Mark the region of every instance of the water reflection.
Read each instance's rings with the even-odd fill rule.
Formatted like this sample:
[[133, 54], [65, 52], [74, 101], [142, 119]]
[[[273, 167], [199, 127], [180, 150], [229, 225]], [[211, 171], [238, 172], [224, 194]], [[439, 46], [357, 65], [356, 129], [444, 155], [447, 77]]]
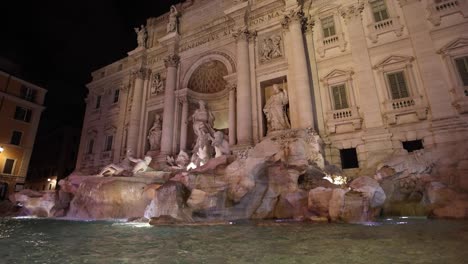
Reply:
[[463, 263], [468, 257], [465, 247], [468, 243], [468, 221], [441, 221], [407, 218], [387, 218], [379, 221], [360, 224], [322, 224], [283, 222], [248, 222], [244, 221], [234, 222], [230, 225], [214, 226], [171, 226], [151, 227], [147, 224], [102, 221], [96, 222], [88, 222], [29, 219], [0, 219], [0, 263], [439, 263]]

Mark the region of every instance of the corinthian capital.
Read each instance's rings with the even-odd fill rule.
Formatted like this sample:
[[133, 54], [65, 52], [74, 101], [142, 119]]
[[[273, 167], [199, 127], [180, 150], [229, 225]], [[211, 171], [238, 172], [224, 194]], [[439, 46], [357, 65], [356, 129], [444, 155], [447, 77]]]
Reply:
[[362, 18], [361, 14], [364, 8], [364, 3], [355, 3], [357, 4], [353, 4], [340, 8], [340, 10], [339, 11], [341, 15], [345, 20], [346, 22], [357, 18], [362, 19]]
[[304, 12], [302, 10], [301, 6], [297, 6], [284, 12], [284, 17], [281, 22], [282, 26], [284, 29], [288, 29], [290, 24], [295, 23], [299, 23], [303, 28], [305, 24], [307, 20], [308, 19], [304, 16]]
[[254, 31], [249, 31], [246, 26], [242, 28], [238, 29], [232, 34], [236, 41], [242, 40], [243, 41], [247, 41], [250, 39], [255, 37], [256, 36], [256, 32]]
[[146, 68], [141, 68], [137, 70], [134, 73], [135, 78], [142, 79], [142, 80], [149, 79], [149, 78], [151, 74], [151, 70]]
[[166, 68], [171, 67], [177, 67], [180, 61], [180, 57], [176, 54], [169, 54], [164, 60], [165, 66]]

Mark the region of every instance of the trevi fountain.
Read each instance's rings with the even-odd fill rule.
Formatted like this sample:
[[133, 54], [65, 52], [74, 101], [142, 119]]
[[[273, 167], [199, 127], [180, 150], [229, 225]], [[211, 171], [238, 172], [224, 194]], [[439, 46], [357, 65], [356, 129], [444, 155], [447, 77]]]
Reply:
[[[465, 188], [454, 182], [454, 177], [466, 177], [468, 170], [468, 145], [463, 140], [455, 144], [434, 144], [430, 147], [410, 152], [400, 148], [390, 152], [369, 151], [368, 162], [374, 154], [379, 161], [351, 175], [334, 163], [326, 149], [335, 134], [318, 134], [316, 125], [302, 121], [314, 115], [302, 111], [307, 105], [299, 95], [302, 88], [299, 59], [294, 60], [293, 86], [283, 79], [268, 83], [270, 88], [256, 114], [262, 117], [256, 119], [265, 133], [251, 140], [252, 144], [240, 144], [252, 120], [242, 100], [249, 97], [242, 93], [243, 86], [251, 84], [242, 79], [242, 59], [238, 58], [237, 81], [237, 110], [233, 115], [229, 112], [229, 131], [216, 126], [218, 115], [210, 108], [213, 104], [194, 93], [190, 101], [197, 107], [183, 113], [184, 121], [175, 126], [166, 109], [177, 111], [166, 99], [163, 103], [165, 111], [149, 115], [147, 134], [140, 133], [143, 126], [131, 126], [138, 116], [131, 115], [126, 148], [120, 158], [101, 166], [93, 173], [78, 170], [59, 182], [60, 190], [44, 192], [24, 190], [10, 196], [11, 204], [3, 207], [0, 222], [0, 244], [2, 248], [11, 248], [0, 256], [1, 263], [463, 263], [467, 261], [468, 223], [460, 219], [468, 219], [468, 194]], [[257, 59], [260, 64], [283, 60], [284, 47], [282, 36], [275, 35], [258, 42], [262, 49]], [[174, 90], [169, 91], [174, 61], [166, 61], [168, 69], [164, 76], [155, 74], [149, 94], [168, 96], [174, 100]], [[185, 5], [172, 6], [163, 30], [170, 34], [177, 34], [182, 31], [179, 12], [193, 2], [196, 7], [197, 1], [184, 1]], [[288, 34], [294, 46], [294, 20], [302, 11], [287, 0], [284, 23], [290, 23]], [[389, 126], [413, 115], [424, 122], [428, 110], [421, 112], [385, 113]], [[254, 6], [277, 6], [275, 1], [234, 1], [235, 8], [224, 12], [229, 17], [254, 2]], [[136, 29], [138, 45], [136, 52], [145, 52], [149, 39], [147, 28], [143, 25]], [[348, 118], [351, 132], [361, 129], [362, 116]], [[343, 127], [338, 121], [327, 122], [327, 131], [338, 134]], [[173, 152], [172, 130], [176, 130], [182, 144]], [[135, 90], [132, 101], [144, 98]], [[131, 143], [140, 134], [141, 145]], [[277, 15], [259, 17], [274, 21]], [[135, 85], [148, 83], [136, 77]], [[263, 23], [258, 17], [250, 26]], [[237, 136], [233, 134], [232, 123], [237, 126]], [[234, 34], [247, 34], [245, 27]], [[381, 136], [373, 133], [375, 141], [382, 140]], [[350, 110], [356, 102], [350, 97]], [[135, 103], [127, 108], [133, 113]], [[187, 135], [193, 135], [191, 147], [189, 140]], [[227, 89], [231, 108], [231, 92]], [[199, 42], [188, 50], [204, 44]], [[342, 16], [351, 21], [350, 14]], [[294, 48], [288, 51], [297, 55]], [[371, 112], [364, 117], [371, 119]], [[159, 42], [171, 42], [164, 38]]]

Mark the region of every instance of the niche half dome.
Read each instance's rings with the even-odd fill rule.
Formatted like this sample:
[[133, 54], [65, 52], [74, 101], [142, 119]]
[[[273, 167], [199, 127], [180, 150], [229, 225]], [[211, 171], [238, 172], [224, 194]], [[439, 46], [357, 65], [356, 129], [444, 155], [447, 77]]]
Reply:
[[204, 63], [199, 66], [194, 72], [190, 78], [188, 88], [196, 92], [206, 94], [219, 92], [225, 89], [226, 83], [223, 77], [228, 75], [228, 71], [226, 67], [222, 62], [215, 60]]

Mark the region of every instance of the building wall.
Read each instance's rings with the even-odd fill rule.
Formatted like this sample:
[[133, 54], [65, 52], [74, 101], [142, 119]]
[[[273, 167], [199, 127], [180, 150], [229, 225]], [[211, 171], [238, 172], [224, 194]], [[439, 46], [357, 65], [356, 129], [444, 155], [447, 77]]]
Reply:
[[[252, 1], [245, 10], [248, 18], [246, 24], [236, 12], [242, 11], [242, 3], [233, 7], [231, 1], [200, 1], [176, 6], [181, 13], [178, 45], [172, 47], [165, 30], [169, 14], [147, 20], [148, 36], [147, 47], [129, 52], [129, 56], [93, 73], [93, 80], [89, 85], [88, 103], [77, 165], [80, 170], [94, 172], [107, 163], [119, 161], [128, 146], [126, 140], [128, 131], [133, 125], [130, 119], [132, 110], [138, 111], [138, 145], [135, 156], [147, 155], [147, 132], [155, 113], [163, 113], [166, 93], [152, 94], [151, 90], [156, 74], [167, 80], [164, 58], [171, 53], [177, 53], [180, 57], [175, 88], [174, 128], [172, 155], [181, 148], [183, 98], [193, 101], [199, 97], [209, 101], [216, 95], [201, 95], [193, 92], [186, 84], [198, 67], [209, 60], [221, 61], [228, 69], [227, 82], [238, 86], [239, 63], [239, 50], [233, 35], [239, 27], [246, 27], [252, 33], [248, 41], [249, 66], [250, 94], [252, 144], [258, 142], [267, 134], [262, 110], [271, 84], [277, 83], [287, 86], [289, 93], [289, 113], [293, 128], [304, 124], [304, 96], [300, 89], [305, 79], [297, 74], [305, 69], [298, 69], [297, 47], [304, 47], [306, 52], [308, 87], [312, 95], [309, 102], [312, 106], [311, 122], [324, 140], [328, 163], [341, 164], [340, 150], [355, 148], [360, 168], [346, 170], [350, 175], [370, 172], [387, 156], [397, 151], [403, 151], [403, 141], [421, 140], [424, 148], [445, 145], [454, 145], [467, 139], [468, 115], [467, 87], [463, 85], [453, 59], [468, 55], [468, 4], [464, 1], [409, 1], [403, 0], [383, 1], [387, 18], [376, 22], [371, 6], [377, 1], [336, 0], [332, 1], [305, 1], [301, 8], [307, 20], [299, 43], [291, 28], [285, 28], [285, 14], [297, 6], [295, 0], [280, 1], [274, 0]], [[392, 99], [387, 74], [402, 71], [409, 95], [399, 99]], [[345, 85], [348, 107], [335, 110], [332, 87], [341, 84]], [[263, 43], [279, 39], [282, 55], [265, 59]], [[326, 38], [322, 23], [332, 16], [335, 34]], [[109, 152], [102, 152], [106, 135], [114, 135], [113, 149]], [[138, 86], [144, 99], [139, 107], [131, 107]], [[120, 89], [120, 99], [116, 105], [111, 102], [115, 89]], [[85, 151], [91, 138], [96, 142], [92, 154]], [[95, 108], [98, 95], [102, 97], [99, 109]], [[141, 86], [135, 85], [139, 77]], [[210, 107], [219, 107], [215, 102]], [[237, 108], [237, 120], [240, 112]]]
[[[4, 72], [0, 72], [0, 122], [1, 126], [0, 133], [0, 146], [5, 149], [0, 155], [0, 182], [7, 183], [9, 188], [9, 193], [15, 190], [16, 183], [24, 183], [26, 175], [41, 114], [44, 108], [43, 105], [46, 90], [40, 87], [17, 78]], [[31, 111], [30, 117], [29, 121], [15, 119], [16, 106], [22, 107]], [[19, 145], [11, 144], [13, 131], [17, 131], [22, 133]], [[4, 170], [7, 159], [15, 160], [11, 174], [6, 174]], [[25, 87], [35, 91], [35, 97], [26, 97], [20, 92]]]

